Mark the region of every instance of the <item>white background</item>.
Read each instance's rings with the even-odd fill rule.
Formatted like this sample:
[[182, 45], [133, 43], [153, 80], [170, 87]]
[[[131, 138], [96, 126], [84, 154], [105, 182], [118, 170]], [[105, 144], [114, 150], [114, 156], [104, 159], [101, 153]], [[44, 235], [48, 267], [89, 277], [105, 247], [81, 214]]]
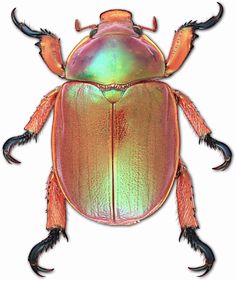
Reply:
[[[154, 14], [158, 20], [158, 33], [147, 33], [160, 47], [167, 57], [175, 29], [187, 21], [197, 19], [202, 22], [218, 12], [216, 1], [206, 0], [191, 1], [187, 0], [169, 1], [150, 0], [140, 1], [71, 0], [63, 1], [9, 1], [1, 3], [0, 17], [1, 21], [1, 67], [0, 146], [11, 136], [23, 133], [23, 128], [43, 96], [52, 89], [64, 82], [49, 71], [38, 54], [38, 50], [33, 44], [37, 42], [21, 34], [11, 22], [10, 11], [17, 6], [17, 17], [35, 29], [46, 28], [54, 32], [61, 38], [64, 58], [66, 58], [76, 43], [90, 31], [76, 33], [74, 29], [74, 19], [79, 18], [83, 26], [98, 23], [99, 14], [105, 10], [115, 8], [127, 9], [133, 11], [135, 23], [149, 27]], [[178, 243], [179, 227], [176, 208], [175, 187], [163, 208], [150, 218], [134, 226], [128, 227], [109, 227], [92, 222], [82, 217], [69, 206], [67, 232], [70, 240], [68, 244], [64, 239], [52, 250], [42, 256], [39, 263], [43, 266], [55, 267], [55, 271], [47, 276], [47, 280], [79, 280], [84, 281], [101, 280], [105, 281], [136, 280], [197, 280], [194, 273], [188, 271], [187, 266], [200, 266], [203, 261], [199, 254], [190, 249], [185, 241]], [[45, 185], [51, 166], [50, 136], [52, 115], [39, 137], [38, 143], [33, 143], [14, 149], [13, 155], [22, 161], [22, 165], [10, 165], [0, 156], [1, 220], [0, 242], [1, 280], [38, 280], [27, 264], [28, 254], [33, 245], [46, 237], [47, 233], [45, 229], [46, 215]], [[212, 129], [214, 137], [225, 142], [235, 151], [235, 138], [236, 134], [235, 121], [236, 114], [235, 65], [236, 61], [235, 42], [235, 23], [236, 1], [222, 0], [225, 10], [224, 18], [216, 27], [206, 31], [199, 31], [200, 38], [196, 40], [194, 50], [180, 71], [168, 80], [169, 84], [190, 96]], [[236, 204], [235, 161], [226, 172], [215, 172], [210, 168], [222, 162], [221, 154], [202, 145], [198, 146], [198, 139], [181, 112], [180, 116], [181, 130], [181, 154], [187, 164], [193, 178], [198, 217], [201, 228], [197, 234], [214, 249], [217, 261], [213, 270], [205, 279], [210, 280], [234, 279], [235, 271]]]

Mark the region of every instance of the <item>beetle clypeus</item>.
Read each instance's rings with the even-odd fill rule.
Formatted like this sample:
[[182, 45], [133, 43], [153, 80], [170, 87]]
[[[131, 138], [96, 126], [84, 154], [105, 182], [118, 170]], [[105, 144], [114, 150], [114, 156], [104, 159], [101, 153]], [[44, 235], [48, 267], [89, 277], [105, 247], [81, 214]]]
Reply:
[[[213, 169], [224, 170], [230, 165], [232, 154], [228, 146], [211, 137], [211, 131], [189, 98], [160, 80], [173, 74], [180, 68], [192, 49], [197, 30], [207, 29], [215, 25], [220, 19], [223, 13], [223, 6], [219, 3], [219, 14], [202, 23], [191, 21], [181, 26], [175, 34], [171, 49], [167, 61], [156, 44], [143, 34], [143, 30], [157, 31], [156, 17], [153, 18], [153, 27], [149, 28], [134, 24], [131, 12], [123, 10], [110, 10], [100, 14], [100, 24], [86, 27], [92, 29], [89, 36], [83, 39], [73, 50], [64, 64], [63, 62], [59, 39], [53, 34], [46, 30], [35, 31], [17, 20], [14, 9], [12, 13], [12, 21], [24, 34], [39, 39], [38, 46], [43, 60], [52, 72], [68, 81], [45, 96], [25, 128], [25, 134], [8, 139], [3, 146], [4, 156], [9, 163], [21, 163], [10, 155], [13, 146], [27, 143], [38, 135], [53, 108], [54, 111], [52, 142], [53, 168], [49, 176], [48, 183], [47, 229], [49, 233], [48, 237], [33, 247], [28, 258], [33, 271], [41, 276], [40, 272], [48, 272], [52, 270], [43, 268], [38, 265], [38, 256], [57, 242], [61, 234], [66, 238], [66, 216], [65, 201], [69, 202], [79, 213], [92, 220], [110, 225], [126, 225], [133, 224], [149, 216], [159, 209], [166, 199], [176, 178], [177, 181], [177, 199], [179, 220], [182, 231], [180, 237], [185, 237], [194, 250], [198, 250], [204, 255], [205, 265], [195, 268], [189, 268], [195, 271], [203, 271], [203, 275], [210, 271], [215, 260], [213, 252], [209, 246], [200, 240], [196, 232], [198, 225], [196, 217], [191, 179], [186, 166], [180, 158], [179, 131], [177, 106], [180, 106], [200, 139], [211, 148], [220, 150], [224, 157], [224, 163]], [[83, 30], [76, 19], [75, 26], [77, 31]]]

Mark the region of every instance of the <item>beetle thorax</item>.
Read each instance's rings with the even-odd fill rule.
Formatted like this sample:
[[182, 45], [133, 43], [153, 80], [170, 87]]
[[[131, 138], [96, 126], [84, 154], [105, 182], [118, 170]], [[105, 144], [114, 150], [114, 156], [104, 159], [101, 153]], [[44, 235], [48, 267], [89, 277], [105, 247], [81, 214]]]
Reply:
[[66, 79], [73, 80], [85, 81], [102, 84], [125, 84], [137, 81], [155, 78], [161, 78], [164, 76], [165, 66], [163, 55], [157, 46], [148, 38], [144, 35], [140, 34], [135, 31], [131, 13], [123, 10], [110, 10], [100, 15], [101, 21], [96, 31], [93, 35], [82, 41], [71, 53], [67, 61], [66, 68]]

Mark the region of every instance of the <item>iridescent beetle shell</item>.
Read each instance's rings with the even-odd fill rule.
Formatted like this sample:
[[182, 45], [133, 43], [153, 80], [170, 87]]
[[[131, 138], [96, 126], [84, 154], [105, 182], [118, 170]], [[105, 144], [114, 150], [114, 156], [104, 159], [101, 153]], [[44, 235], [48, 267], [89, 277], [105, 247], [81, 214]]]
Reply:
[[[93, 220], [108, 224], [130, 224], [138, 221], [156, 211], [166, 199], [175, 177], [179, 156], [179, 136], [175, 98], [166, 84], [150, 80], [155, 77], [163, 77], [165, 70], [164, 57], [158, 47], [147, 37], [134, 31], [131, 13], [122, 10], [114, 17], [114, 11], [109, 11], [101, 15], [101, 21], [94, 35], [85, 39], [75, 47], [67, 60], [66, 67], [66, 77], [70, 80], [78, 80], [82, 82], [69, 82], [64, 85], [57, 100], [53, 128], [53, 155], [54, 167], [61, 186], [67, 199], [75, 209], [85, 216]], [[120, 83], [124, 88], [119, 87]]]
[[146, 217], [158, 209], [166, 199], [175, 177], [179, 156], [179, 137], [176, 102], [167, 85], [158, 82], [140, 83], [128, 88], [117, 102], [113, 103], [106, 99], [103, 92], [95, 86], [87, 83], [69, 82], [64, 85], [56, 104], [53, 128], [53, 158], [54, 168], [65, 196], [75, 209], [85, 216], [96, 221], [108, 224], [129, 224], [134, 223]]
[[66, 67], [66, 75], [67, 79], [94, 82], [102, 84], [125, 84], [131, 82], [160, 77], [164, 77], [165, 67], [164, 57], [159, 48], [145, 35], [141, 36], [134, 31], [130, 13], [126, 11], [120, 11], [118, 19], [114, 18], [112, 10], [101, 14], [101, 21], [93, 38], [88, 37], [76, 46], [67, 60]]
[[[159, 48], [141, 31], [146, 30], [156, 31], [157, 25], [155, 17], [153, 19], [153, 27], [149, 28], [133, 24], [131, 12], [120, 10], [110, 10], [100, 15], [101, 22], [97, 25], [91, 25], [85, 28], [93, 28], [90, 34], [75, 47], [65, 64], [62, 59], [60, 39], [44, 28], [39, 31], [33, 30], [24, 23], [18, 21], [13, 10], [12, 19], [15, 25], [26, 35], [39, 39], [38, 46], [43, 59], [51, 71], [68, 81], [45, 96], [25, 128], [26, 132], [22, 135], [8, 139], [3, 146], [3, 153], [8, 163], [21, 163], [11, 156], [11, 149], [18, 144], [24, 144], [39, 133], [53, 108], [54, 112], [52, 139], [53, 168], [48, 178], [47, 212], [47, 228], [50, 232], [47, 238], [35, 245], [30, 252], [28, 259], [34, 272], [39, 275], [53, 271], [38, 265], [38, 258], [40, 254], [53, 246], [58, 240], [61, 233], [66, 239], [66, 199], [79, 213], [92, 220], [111, 225], [126, 225], [135, 223], [151, 215], [164, 203], [176, 178], [177, 182], [176, 192], [181, 233], [180, 238], [184, 236], [194, 250], [198, 250], [204, 255], [205, 265], [190, 269], [194, 271], [204, 271], [201, 277], [210, 271], [215, 261], [214, 253], [209, 246], [200, 239], [196, 233], [198, 226], [196, 216], [191, 177], [179, 154], [179, 134], [177, 104], [181, 107], [200, 139], [212, 148], [220, 150], [223, 154], [225, 162], [213, 169], [224, 170], [230, 165], [232, 154], [230, 148], [225, 144], [211, 137], [211, 131], [194, 105], [186, 95], [158, 80], [170, 76], [179, 69], [192, 49], [197, 30], [207, 29], [215, 25], [223, 15], [223, 6], [219, 3], [219, 13], [204, 22], [190, 21], [183, 25], [176, 31], [169, 55], [166, 61]], [[84, 30], [76, 19], [75, 26], [77, 31]]]

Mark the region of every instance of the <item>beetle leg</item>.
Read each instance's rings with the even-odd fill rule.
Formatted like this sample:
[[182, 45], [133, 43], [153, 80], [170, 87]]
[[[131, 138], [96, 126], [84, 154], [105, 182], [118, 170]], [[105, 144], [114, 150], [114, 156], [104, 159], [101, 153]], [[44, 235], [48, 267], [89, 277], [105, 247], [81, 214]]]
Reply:
[[66, 213], [65, 202], [65, 198], [60, 188], [57, 180], [55, 175], [53, 171], [51, 171], [51, 172], [48, 179], [47, 186], [48, 184], [47, 205], [47, 224], [46, 228], [49, 230], [56, 228], [58, 228], [65, 229], [66, 221]]
[[193, 191], [191, 178], [188, 172], [186, 167], [183, 162], [180, 162], [179, 167], [177, 173], [177, 187], [176, 192], [178, 208], [178, 215], [180, 223], [182, 229], [187, 227], [198, 228], [198, 222], [196, 218], [195, 212], [195, 208]]
[[8, 163], [12, 164], [13, 163], [18, 164], [22, 163], [16, 159], [15, 158], [11, 156], [11, 152], [12, 148], [16, 145], [22, 145], [28, 143], [32, 138], [32, 137], [36, 138], [36, 135], [28, 131], [27, 130], [24, 134], [17, 136], [11, 138], [6, 141], [3, 146], [3, 154]]
[[203, 266], [195, 267], [189, 267], [190, 270], [195, 271], [205, 271], [202, 275], [198, 276], [201, 277], [207, 274], [211, 269], [214, 263], [215, 259], [214, 254], [210, 247], [206, 244], [200, 240], [200, 239], [196, 233], [196, 229], [190, 227], [182, 230], [180, 238], [180, 240], [182, 236], [187, 239], [188, 242], [195, 251], [198, 250], [204, 255], [205, 259], [205, 263]]
[[42, 277], [42, 275], [38, 272], [44, 272], [46, 273], [51, 271], [54, 269], [47, 269], [42, 267], [38, 265], [38, 259], [41, 254], [54, 246], [59, 240], [61, 234], [69, 241], [65, 231], [66, 219], [65, 199], [59, 186], [56, 178], [53, 171], [50, 174], [47, 185], [48, 185], [47, 206], [47, 229], [50, 231], [48, 237], [40, 242], [34, 246], [30, 252], [28, 259], [31, 267], [34, 272], [38, 275]]
[[171, 75], [179, 69], [182, 65], [191, 51], [193, 47], [193, 41], [199, 36], [195, 33], [197, 29], [198, 30], [204, 30], [210, 28], [216, 24], [221, 18], [223, 14], [223, 6], [218, 2], [219, 8], [219, 13], [215, 16], [211, 17], [210, 19], [205, 22], [198, 23], [195, 21], [191, 21], [183, 25], [179, 28], [175, 34], [169, 55], [166, 62], [166, 69], [165, 76], [167, 77]]
[[20, 30], [26, 35], [34, 38], [39, 39], [39, 43], [34, 44], [40, 48], [40, 54], [44, 61], [47, 65], [50, 70], [56, 74], [61, 77], [65, 77], [65, 74], [62, 56], [61, 52], [60, 39], [55, 36], [54, 34], [49, 31], [45, 29], [42, 29], [39, 31], [32, 30], [31, 28], [24, 23], [18, 21], [15, 14], [16, 8], [11, 12], [11, 17], [13, 22], [19, 30]]
[[210, 134], [208, 134], [203, 138], [198, 139], [200, 144], [203, 141], [211, 148], [220, 150], [223, 154], [224, 158], [225, 161], [220, 165], [216, 167], [212, 168], [215, 170], [223, 170], [227, 169], [231, 162], [232, 157], [232, 153], [229, 147], [225, 144], [213, 138], [212, 138]]
[[54, 106], [59, 89], [57, 88], [44, 97], [40, 104], [28, 123], [25, 127], [26, 132], [24, 134], [17, 136], [11, 138], [6, 141], [3, 146], [3, 154], [5, 158], [10, 164], [13, 163], [17, 164], [22, 163], [11, 156], [11, 151], [15, 145], [22, 145], [28, 143], [34, 137], [37, 141], [37, 136], [40, 131], [45, 123], [51, 111]]
[[191, 100], [185, 95], [179, 91], [177, 90], [173, 90], [173, 92], [176, 97], [178, 103], [184, 112], [185, 115], [193, 128], [199, 137], [199, 144], [203, 141], [211, 148], [220, 150], [223, 154], [224, 159], [224, 163], [212, 169], [219, 170], [223, 170], [227, 169], [231, 162], [232, 157], [232, 153], [230, 149], [226, 144], [222, 143], [211, 137], [211, 131], [195, 106]]
[[206, 270], [201, 276], [207, 274], [211, 269], [214, 263], [215, 259], [214, 254], [210, 247], [206, 243], [202, 242], [196, 233], [196, 229], [199, 228], [198, 221], [197, 223], [196, 215], [193, 191], [191, 178], [189, 174], [185, 165], [181, 161], [179, 167], [177, 174], [177, 190], [176, 190], [178, 209], [178, 214], [181, 227], [182, 230], [180, 235], [179, 240], [180, 241], [182, 237], [186, 238], [188, 242], [194, 250], [199, 250], [204, 256], [205, 260], [205, 264], [202, 266], [194, 268], [188, 268], [194, 271], [201, 271]]
[[56, 88], [48, 93], [42, 100], [34, 113], [27, 124], [24, 129], [34, 133], [34, 134], [38, 134], [47, 120], [51, 111], [53, 108], [54, 107], [57, 95], [59, 92], [60, 88]]
[[42, 277], [45, 277], [38, 272], [45, 272], [45, 273], [53, 271], [55, 269], [50, 269], [44, 268], [38, 265], [38, 258], [41, 253], [48, 250], [49, 248], [53, 248], [57, 241], [59, 241], [60, 235], [61, 233], [67, 240], [67, 236], [65, 232], [65, 231], [59, 228], [55, 228], [51, 230], [47, 238], [43, 240], [34, 246], [30, 252], [28, 259], [32, 269], [36, 274]]

